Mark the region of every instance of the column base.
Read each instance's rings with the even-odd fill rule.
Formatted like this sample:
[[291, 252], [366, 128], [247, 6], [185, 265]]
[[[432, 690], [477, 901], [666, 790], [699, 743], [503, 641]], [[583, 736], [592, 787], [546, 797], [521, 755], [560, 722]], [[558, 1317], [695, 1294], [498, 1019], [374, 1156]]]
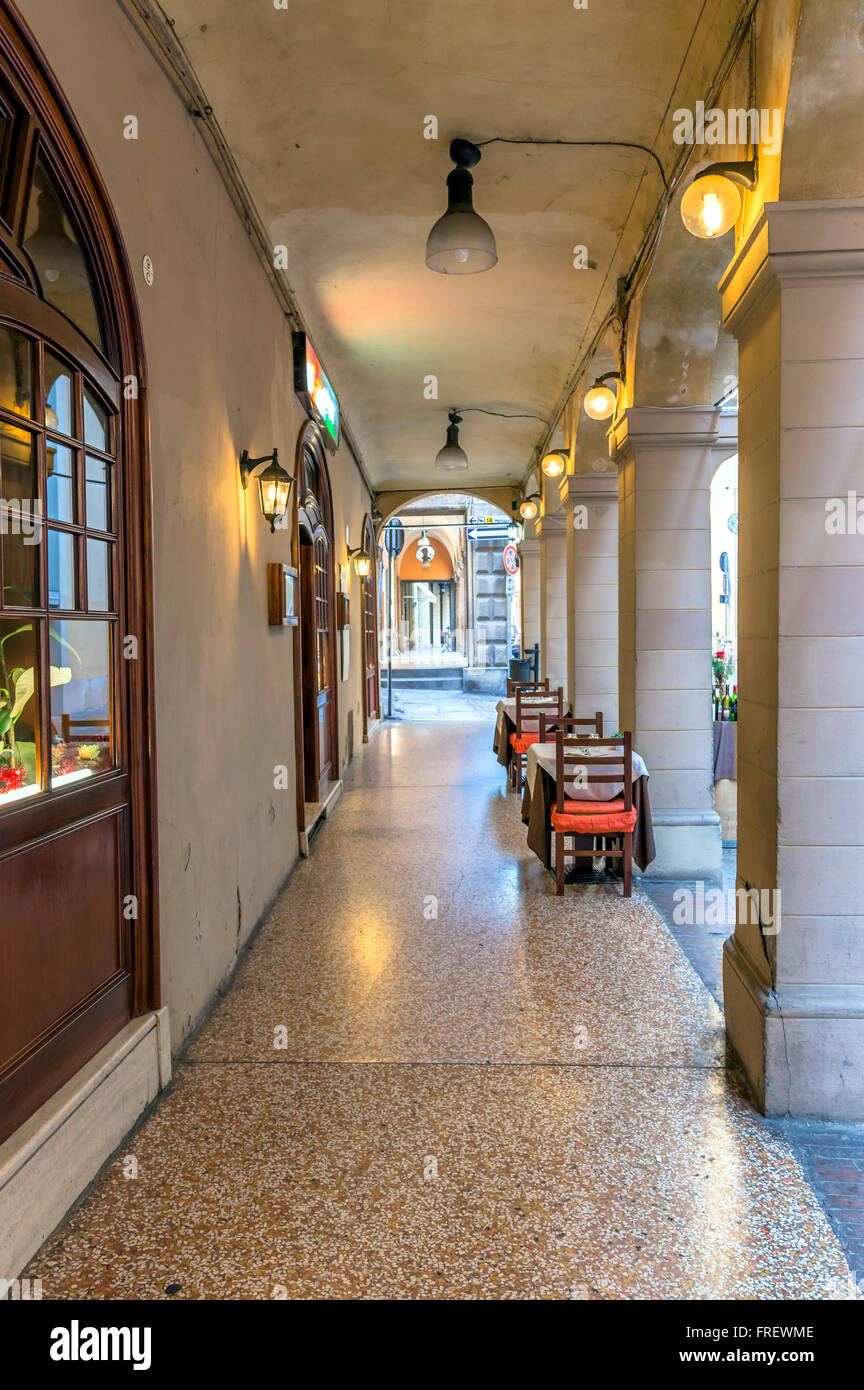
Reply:
[[723, 986], [727, 1035], [745, 1073], [759, 1109], [768, 1116], [787, 1116], [842, 1122], [864, 1121], [864, 1078], [859, 1061], [864, 1052], [864, 985], [791, 985], [775, 991], [765, 983], [733, 936], [724, 943]]
[[715, 811], [662, 812], [652, 814], [655, 841], [656, 857], [648, 867], [644, 877], [672, 880], [692, 880], [715, 884], [722, 883], [722, 838], [720, 818]]

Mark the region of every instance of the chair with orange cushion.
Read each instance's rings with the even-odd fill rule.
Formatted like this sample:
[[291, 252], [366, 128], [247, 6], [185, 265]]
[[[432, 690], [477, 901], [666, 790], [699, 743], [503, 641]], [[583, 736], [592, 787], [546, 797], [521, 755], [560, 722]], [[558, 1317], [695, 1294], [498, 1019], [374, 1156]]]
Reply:
[[[563, 730], [556, 734], [556, 804], [550, 815], [555, 836], [556, 894], [564, 894], [565, 856], [575, 858], [594, 857], [595, 849], [566, 848], [567, 837], [582, 835], [614, 837], [621, 847], [603, 850], [604, 856], [622, 858], [623, 897], [631, 897], [633, 836], [636, 819], [632, 788], [632, 737], [629, 731], [615, 738], [568, 738]], [[565, 781], [574, 781], [578, 770], [580, 782], [623, 784], [622, 793], [609, 801], [569, 798], [565, 794]], [[609, 771], [593, 772], [591, 768], [605, 766]], [[584, 750], [587, 745], [591, 751], [587, 756]]]
[[514, 698], [517, 689], [521, 689], [527, 692], [547, 693], [549, 689], [549, 678], [547, 677], [540, 681], [533, 681], [521, 682], [507, 678], [507, 699]]
[[594, 736], [603, 738], [603, 716], [602, 711], [596, 711], [594, 716], [590, 718], [582, 717], [575, 717], [571, 715], [549, 716], [542, 712], [539, 716], [539, 743], [553, 742], [555, 730], [560, 729], [566, 734], [570, 730], [576, 732], [580, 728], [584, 728], [588, 737]]
[[558, 686], [557, 691], [535, 692], [526, 691], [520, 686], [516, 688], [516, 729], [509, 735], [512, 750], [510, 762], [510, 778], [513, 789], [519, 791], [522, 785], [522, 760], [531, 746], [539, 741], [538, 719], [542, 712], [549, 719], [563, 715], [563, 687]]

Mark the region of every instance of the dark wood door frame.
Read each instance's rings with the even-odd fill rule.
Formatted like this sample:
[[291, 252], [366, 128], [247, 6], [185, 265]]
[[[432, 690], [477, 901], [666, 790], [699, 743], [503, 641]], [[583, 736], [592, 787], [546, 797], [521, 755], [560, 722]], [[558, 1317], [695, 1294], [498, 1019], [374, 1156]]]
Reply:
[[[115, 799], [128, 789], [128, 882], [137, 901], [137, 916], [129, 924], [131, 967], [127, 1013], [140, 1014], [160, 1005], [158, 921], [156, 775], [153, 658], [152, 540], [146, 364], [136, 294], [120, 228], [104, 185], [73, 114], [35, 40], [10, 0], [0, 2], [0, 70], [6, 92], [17, 108], [3, 153], [7, 158], [0, 187], [0, 236], [10, 256], [22, 239], [25, 182], [34, 165], [37, 144], [88, 257], [105, 338], [104, 359], [60, 313], [39, 296], [37, 282], [20, 251], [14, 255], [20, 278], [1, 282], [4, 317], [54, 341], [79, 361], [119, 411], [118, 488], [118, 567], [124, 574], [118, 636], [137, 638], [137, 658], [123, 661], [124, 695], [117, 716], [124, 759], [114, 772], [95, 779], [80, 796], [90, 826], [114, 814]], [[74, 1073], [114, 1032], [105, 988], [53, 1023], [7, 1076], [9, 1105], [7, 1133]], [[7, 808], [0, 820], [0, 854], [6, 853], [13, 885], [20, 848], [59, 845], [71, 792], [40, 796], [16, 809]], [[31, 1067], [32, 1085], [22, 1083], [24, 1065]]]
[[[308, 572], [315, 537], [324, 536], [328, 541], [330, 595], [328, 633], [330, 673], [330, 692], [328, 720], [333, 780], [339, 777], [340, 757], [338, 730], [338, 672], [335, 618], [336, 576], [332, 495], [326, 452], [317, 424], [309, 420], [299, 434], [295, 456], [293, 562], [299, 573], [299, 621], [294, 630], [293, 654], [295, 714], [295, 739], [298, 831], [305, 830], [305, 803], [318, 797], [309, 795], [313, 770], [317, 782], [317, 748], [312, 731], [313, 712], [309, 707], [308, 671], [304, 672], [304, 625], [307, 629], [312, 616], [309, 611]], [[307, 485], [308, 460], [314, 465], [319, 485], [317, 491], [311, 491]]]
[[[364, 739], [368, 738], [372, 712], [369, 706], [369, 681], [373, 679], [376, 699], [374, 717], [380, 720], [380, 687], [378, 625], [379, 602], [378, 585], [378, 549], [373, 522], [368, 513], [364, 516], [363, 531], [363, 548], [369, 553], [371, 561], [369, 577], [361, 582], [362, 659], [363, 663], [363, 731]], [[370, 673], [372, 669], [367, 662], [367, 648], [371, 634], [374, 656], [374, 678]], [[367, 611], [370, 597], [373, 622], [371, 633], [367, 621]]]

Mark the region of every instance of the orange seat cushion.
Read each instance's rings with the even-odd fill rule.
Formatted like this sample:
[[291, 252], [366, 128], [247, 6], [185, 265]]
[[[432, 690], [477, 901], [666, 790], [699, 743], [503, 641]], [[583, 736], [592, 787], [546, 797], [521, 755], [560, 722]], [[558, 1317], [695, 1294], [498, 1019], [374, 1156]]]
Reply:
[[562, 814], [553, 808], [551, 815], [552, 826], [557, 833], [610, 834], [633, 831], [637, 817], [636, 809], [625, 810], [623, 796], [605, 802], [565, 799], [565, 809]]
[[525, 754], [531, 746], [539, 742], [539, 732], [531, 733], [525, 733], [519, 738], [515, 732], [510, 734], [510, 743], [514, 750], [518, 754]]

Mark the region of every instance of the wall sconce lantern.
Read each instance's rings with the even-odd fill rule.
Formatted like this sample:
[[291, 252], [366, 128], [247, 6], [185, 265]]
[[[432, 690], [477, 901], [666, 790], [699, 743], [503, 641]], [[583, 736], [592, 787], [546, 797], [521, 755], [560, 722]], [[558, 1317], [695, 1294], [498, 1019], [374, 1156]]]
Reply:
[[473, 177], [469, 171], [481, 158], [480, 148], [465, 139], [454, 139], [450, 146], [450, 157], [456, 167], [447, 175], [448, 208], [431, 229], [427, 240], [425, 260], [429, 269], [444, 274], [472, 274], [488, 270], [496, 264], [498, 259], [496, 244], [491, 228], [474, 210], [472, 197]]
[[508, 540], [513, 544], [519, 544], [522, 540], [524, 536], [524, 526], [522, 522], [516, 522], [515, 520], [509, 523], [507, 530]]
[[554, 478], [562, 476], [566, 470], [567, 460], [565, 454], [559, 450], [554, 450], [545, 455], [542, 460], [541, 467], [544, 475], [550, 478]]
[[712, 164], [697, 174], [682, 196], [680, 210], [683, 224], [691, 234], [704, 239], [713, 239], [728, 232], [737, 222], [741, 208], [740, 186], [752, 190], [756, 183], [755, 159]]
[[247, 451], [242, 451], [240, 458], [240, 471], [242, 486], [246, 490], [254, 469], [264, 462], [270, 465], [257, 476], [261, 511], [264, 518], [269, 524], [272, 534], [282, 521], [287, 511], [291, 485], [294, 480], [278, 463], [278, 451], [274, 448], [272, 455], [251, 459]]
[[611, 417], [615, 409], [617, 401], [617, 390], [614, 391], [604, 383], [614, 378], [618, 383], [622, 380], [620, 372], [608, 372], [595, 379], [593, 386], [586, 392], [583, 403], [586, 414], [591, 418], [597, 420], [603, 420]]
[[533, 520], [538, 514], [538, 503], [540, 499], [540, 494], [535, 492], [530, 495], [521, 502], [520, 507], [520, 513], [524, 520]]
[[369, 577], [371, 570], [372, 558], [370, 554], [361, 547], [348, 549], [349, 558], [353, 558], [356, 576], [362, 580], [364, 580]]

